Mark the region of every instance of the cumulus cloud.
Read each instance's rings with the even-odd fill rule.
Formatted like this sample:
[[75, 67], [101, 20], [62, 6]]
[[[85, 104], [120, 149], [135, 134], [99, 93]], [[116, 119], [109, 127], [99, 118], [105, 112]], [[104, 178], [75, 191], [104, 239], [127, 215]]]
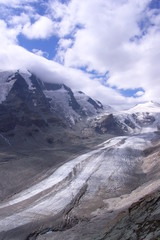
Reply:
[[11, 26], [15, 26], [20, 25], [22, 26], [29, 22], [30, 22], [30, 16], [27, 15], [29, 14], [27, 14], [23, 12], [19, 15], [17, 16], [12, 16], [11, 20], [10, 18], [8, 22]]
[[48, 38], [52, 35], [55, 34], [55, 30], [54, 23], [53, 24], [52, 20], [45, 16], [41, 16], [37, 21], [33, 23], [33, 24], [29, 22], [24, 25], [22, 32], [27, 38], [32, 39], [44, 39]]
[[66, 49], [69, 48], [72, 44], [74, 42], [70, 39], [60, 39], [59, 41], [59, 45], [60, 49]]
[[139, 91], [135, 93], [134, 96], [139, 97], [143, 96], [144, 95], [144, 91]]
[[17, 36], [20, 30], [19, 28], [8, 28], [6, 22], [4, 20], [0, 20], [0, 44], [2, 49], [5, 44], [5, 46], [12, 43], [16, 43], [17, 41]]
[[[76, 67], [87, 66], [89, 70], [96, 70], [100, 72], [106, 72], [106, 70], [112, 70], [126, 68], [129, 66], [129, 62], [136, 56], [132, 56], [125, 45], [129, 40], [132, 37], [140, 34], [140, 30], [138, 26], [137, 21], [140, 16], [141, 15], [145, 5], [149, 1], [143, 1], [143, 4], [138, 1], [123, 1], [85, 0], [80, 1], [76, 0], [72, 0], [67, 4], [63, 4], [60, 2], [52, 2], [52, 8], [54, 9], [54, 16], [61, 19], [59, 26], [59, 32], [60, 36], [65, 36], [72, 33], [75, 40], [73, 46], [66, 51], [64, 57], [66, 65]], [[126, 60], [124, 65], [122, 59]], [[55, 12], [58, 8], [56, 15]]]
[[37, 55], [42, 57], [46, 57], [47, 58], [48, 57], [48, 53], [43, 51], [39, 49], [32, 49], [32, 52]]
[[70, 39], [66, 38], [62, 38], [59, 40], [57, 53], [55, 59], [56, 60], [61, 63], [64, 64], [64, 58], [65, 54], [68, 49], [69, 48], [71, 47], [74, 41], [73, 40], [69, 38]]
[[39, 1], [37, 0], [0, 0], [0, 4], [4, 5], [5, 7], [5, 5], [11, 7], [15, 7], [23, 5], [21, 4], [33, 3]]
[[54, 16], [61, 19], [59, 23], [59, 34], [63, 37], [70, 34], [74, 39], [74, 43], [64, 51], [59, 50], [57, 54], [67, 67], [68, 66], [78, 68], [84, 67], [88, 71], [96, 71], [99, 73], [105, 73], [109, 71], [110, 78], [107, 80], [107, 84], [111, 87], [115, 87], [119, 89], [128, 89], [143, 88], [145, 93], [138, 94], [139, 98], [141, 96], [143, 100], [159, 99], [159, 95], [157, 88], [160, 90], [159, 80], [160, 72], [159, 63], [158, 59], [160, 59], [160, 14], [157, 9], [150, 9], [149, 6], [151, 0], [140, 1], [136, 0], [115, 1], [109, 0], [84, 0], [80, 1], [76, 0], [71, 0], [65, 4], [59, 1], [52, 2], [51, 5], [54, 10]]

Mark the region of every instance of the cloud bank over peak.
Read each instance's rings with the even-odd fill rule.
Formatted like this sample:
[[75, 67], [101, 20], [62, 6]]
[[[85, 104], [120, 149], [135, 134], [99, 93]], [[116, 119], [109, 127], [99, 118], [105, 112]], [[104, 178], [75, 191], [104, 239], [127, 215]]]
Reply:
[[8, 45], [8, 54], [7, 56], [5, 50], [1, 54], [0, 60], [3, 64], [0, 71], [4, 70], [8, 70], [27, 69], [38, 76], [42, 80], [47, 82], [64, 83], [70, 87], [74, 90], [80, 90], [93, 97], [100, 100], [104, 103], [108, 104], [109, 103], [113, 105], [117, 105], [117, 101], [118, 103], [124, 105], [125, 98], [116, 92], [112, 89], [103, 86], [97, 81], [91, 79], [89, 74], [84, 73], [83, 71], [71, 68], [66, 67], [58, 63], [51, 61], [40, 56], [32, 53], [19, 46], [13, 45]]
[[[2, 69], [17, 68], [25, 67], [38, 74], [47, 77], [46, 81], [61, 81], [77, 90], [81, 90], [107, 104], [124, 106], [150, 100], [160, 101], [159, 93], [160, 89], [159, 79], [160, 73], [159, 63], [160, 55], [160, 14], [158, 6], [158, 0], [97, 0], [49, 0], [45, 1], [29, 0], [9, 0], [10, 4], [5, 0], [0, 0], [0, 10], [1, 14], [0, 25], [0, 61]], [[25, 48], [25, 43], [22, 47], [18, 37], [20, 36], [29, 41], [29, 46], [34, 41], [43, 41], [54, 38], [58, 38], [58, 43], [51, 45], [50, 51], [55, 51], [54, 59], [46, 60], [50, 53], [38, 46], [33, 46], [29, 52]], [[125, 96], [125, 92], [131, 94]]]

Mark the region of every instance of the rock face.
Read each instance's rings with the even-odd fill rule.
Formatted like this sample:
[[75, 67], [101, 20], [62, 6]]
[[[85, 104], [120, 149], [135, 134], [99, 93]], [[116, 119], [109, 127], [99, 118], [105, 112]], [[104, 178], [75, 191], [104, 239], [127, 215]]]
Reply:
[[102, 134], [106, 133], [110, 133], [118, 135], [123, 135], [126, 129], [127, 132], [127, 128], [125, 127], [123, 127], [122, 123], [119, 122], [113, 114], [108, 114], [108, 115], [103, 117], [98, 121], [96, 123], [95, 129], [98, 133]]
[[159, 225], [160, 219], [160, 194], [158, 190], [158, 192], [148, 195], [141, 199], [137, 202], [136, 203], [129, 207], [128, 211], [119, 214], [117, 218], [117, 220], [116, 225], [114, 221], [113, 220], [111, 229], [107, 232], [103, 238], [100, 239], [104, 240], [112, 239], [115, 240], [121, 239], [130, 240], [137, 240], [137, 239], [141, 240], [146, 239], [148, 240], [159, 239], [160, 233], [160, 223]]

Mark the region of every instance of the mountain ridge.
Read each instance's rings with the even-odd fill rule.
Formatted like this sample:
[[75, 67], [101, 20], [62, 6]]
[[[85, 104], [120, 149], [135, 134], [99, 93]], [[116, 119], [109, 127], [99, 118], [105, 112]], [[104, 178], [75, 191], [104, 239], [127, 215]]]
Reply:
[[[159, 129], [160, 116], [159, 115], [159, 104], [154, 102], [148, 102], [139, 104], [132, 108], [127, 110], [118, 112], [113, 110], [110, 106], [103, 106], [101, 102], [93, 99], [80, 91], [73, 92], [69, 87], [64, 84], [47, 82], [43, 81], [27, 70], [16, 70], [18, 71], [0, 72], [0, 79], [1, 91], [5, 93], [1, 96], [0, 111], [0, 133], [7, 139], [13, 143], [14, 136], [17, 136], [17, 141], [24, 136], [21, 142], [25, 143], [31, 140], [30, 136], [35, 144], [35, 139], [42, 138], [42, 132], [47, 133], [47, 140], [50, 144], [63, 141], [68, 138], [63, 136], [69, 136], [69, 140], [78, 139], [89, 138], [92, 136], [97, 136], [109, 134], [120, 135], [142, 132], [142, 125], [146, 126], [145, 131], [151, 130], [150, 125], [154, 130]], [[59, 140], [58, 136], [58, 131], [61, 132]]]
[[[0, 103], [4, 102], [6, 98], [16, 81], [16, 76], [17, 78], [18, 74], [24, 79], [27, 84], [29, 92], [30, 91], [34, 91], [37, 87], [42, 90], [45, 95], [49, 98], [56, 97], [51, 95], [57, 94], [57, 92], [59, 89], [61, 97], [58, 97], [62, 99], [62, 96], [66, 93], [69, 95], [68, 104], [72, 107], [74, 111], [79, 113], [79, 115], [93, 115], [98, 113], [98, 111], [103, 110], [103, 105], [99, 102], [94, 100], [83, 93], [84, 96], [83, 101], [85, 100], [88, 104], [88, 108], [85, 112], [83, 109], [83, 106], [81, 106], [81, 102], [79, 96], [77, 96], [79, 103], [78, 103], [76, 98], [77, 92], [75, 95], [72, 90], [64, 84], [46, 82], [38, 78], [28, 70], [17, 70], [16, 72], [14, 71], [4, 72], [0, 72], [0, 80], [1, 90], [5, 93], [1, 99]], [[91, 107], [91, 106], [95, 108], [93, 113], [89, 108], [90, 107]], [[57, 99], [57, 103], [59, 101], [60, 103], [60, 99]], [[9, 87], [8, 88], [7, 84], [10, 83]], [[61, 90], [63, 89], [64, 91]]]

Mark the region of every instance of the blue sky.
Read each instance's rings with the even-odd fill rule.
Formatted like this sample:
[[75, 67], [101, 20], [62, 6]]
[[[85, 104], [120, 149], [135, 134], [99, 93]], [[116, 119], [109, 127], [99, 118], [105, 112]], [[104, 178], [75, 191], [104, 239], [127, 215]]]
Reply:
[[28, 39], [23, 35], [19, 35], [18, 37], [18, 41], [19, 45], [25, 48], [30, 51], [34, 50], [32, 49], [42, 50], [40, 51], [44, 52], [44, 57], [45, 57], [51, 60], [55, 57], [57, 50], [59, 38], [55, 36], [53, 36], [47, 39]]
[[[24, 67], [29, 68], [37, 73], [40, 66], [44, 66], [45, 77], [48, 74], [48, 80], [63, 81], [72, 87], [83, 91], [104, 102], [114, 105], [131, 105], [143, 101], [153, 100], [160, 101], [159, 96], [159, 80], [160, 72], [159, 68], [160, 46], [160, 0], [146, 0], [142, 1], [136, 0], [80, 0], [69, 0], [65, 1], [55, 0], [0, 0], [0, 43], [1, 41], [0, 61], [2, 70], [11, 68]], [[14, 53], [17, 56], [12, 61]]]

